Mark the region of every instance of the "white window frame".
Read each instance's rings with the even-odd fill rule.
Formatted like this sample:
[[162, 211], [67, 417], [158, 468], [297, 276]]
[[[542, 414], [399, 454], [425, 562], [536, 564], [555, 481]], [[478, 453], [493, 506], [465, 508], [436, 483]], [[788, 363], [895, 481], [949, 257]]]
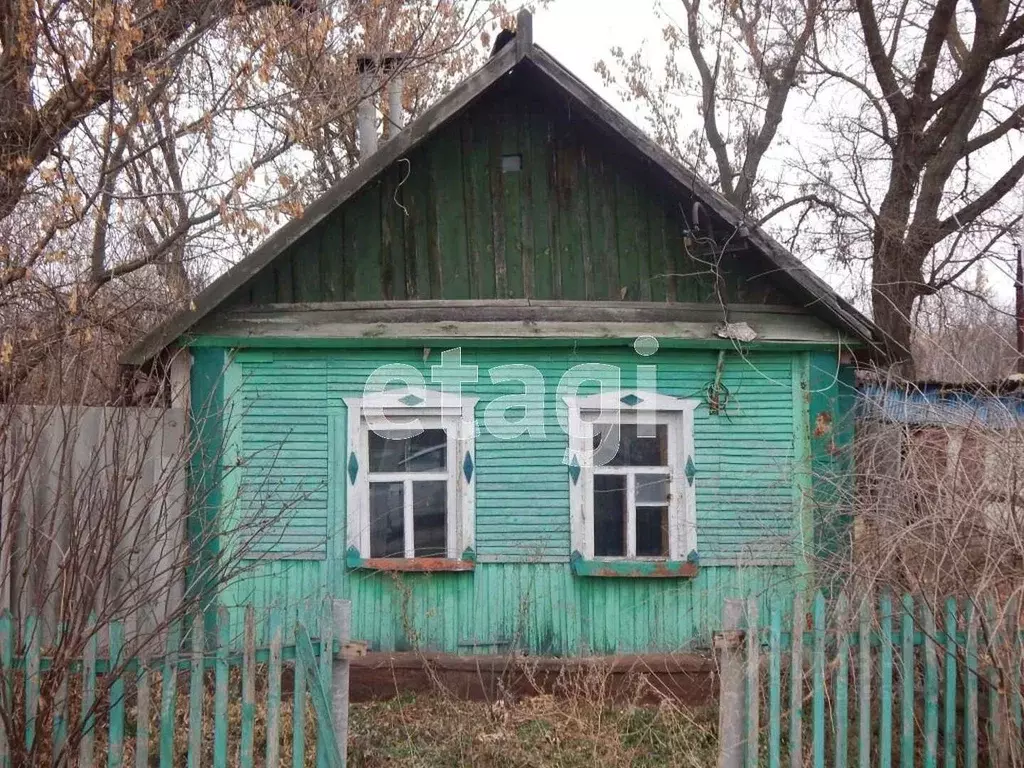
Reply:
[[[696, 476], [688, 480], [686, 470], [687, 462], [695, 462], [693, 435], [694, 412], [699, 400], [680, 398], [642, 390], [618, 390], [582, 397], [565, 397], [569, 443], [565, 461], [569, 469], [571, 548], [587, 560], [648, 560], [665, 561], [664, 557], [636, 556], [635, 551], [635, 512], [632, 481], [627, 489], [628, 509], [627, 548], [625, 556], [595, 557], [593, 528], [594, 516], [593, 494], [594, 489], [593, 442], [595, 421], [604, 423], [618, 419], [620, 423], [663, 424], [668, 426], [669, 526], [669, 561], [683, 561], [696, 549]], [[631, 479], [632, 468], [622, 468], [622, 473]], [[652, 473], [642, 468], [637, 468], [640, 474]], [[607, 474], [619, 472], [608, 468]]]
[[[343, 398], [347, 409], [347, 445], [341, 465], [335, 470], [343, 472], [347, 491], [347, 548], [356, 550], [362, 559], [370, 559], [369, 433], [372, 426], [381, 424], [380, 419], [394, 419], [400, 423], [416, 418], [422, 429], [445, 429], [447, 436], [446, 468], [444, 472], [400, 473], [372, 473], [374, 481], [401, 480], [404, 484], [404, 557], [414, 559], [411, 482], [447, 479], [446, 532], [446, 559], [457, 560], [475, 546], [475, 491], [476, 469], [474, 412], [478, 398], [419, 388], [400, 388], [359, 398]], [[350, 469], [353, 455], [356, 469], [354, 483]]]

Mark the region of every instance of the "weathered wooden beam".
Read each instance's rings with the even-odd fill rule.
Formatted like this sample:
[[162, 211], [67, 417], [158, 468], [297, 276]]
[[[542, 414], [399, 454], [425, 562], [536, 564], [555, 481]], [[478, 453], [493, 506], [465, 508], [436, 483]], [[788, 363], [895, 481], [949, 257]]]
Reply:
[[[659, 339], [710, 342], [725, 349], [736, 343], [717, 336], [718, 322], [619, 321], [615, 320], [583, 322], [508, 318], [501, 320], [486, 321], [348, 322], [346, 318], [307, 315], [300, 313], [266, 317], [237, 317], [206, 327], [194, 343], [201, 346], [207, 338], [232, 338], [251, 343], [276, 339], [314, 342], [328, 340], [342, 340], [432, 339], [454, 341], [461, 339], [576, 339], [585, 342], [590, 340], [635, 339], [641, 336], [653, 336]], [[841, 344], [847, 342], [835, 330], [814, 323], [774, 321], [767, 317], [749, 324], [758, 333], [753, 345], [768, 343]]]

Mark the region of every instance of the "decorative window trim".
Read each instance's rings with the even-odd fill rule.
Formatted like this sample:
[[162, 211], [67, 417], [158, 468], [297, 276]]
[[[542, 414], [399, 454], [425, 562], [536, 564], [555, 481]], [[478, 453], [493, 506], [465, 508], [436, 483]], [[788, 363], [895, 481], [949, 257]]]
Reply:
[[[698, 561], [696, 534], [696, 468], [694, 461], [693, 422], [698, 400], [680, 398], [643, 390], [618, 390], [589, 396], [563, 398], [568, 410], [569, 445], [565, 460], [568, 470], [573, 573], [589, 576], [667, 576], [686, 577], [695, 575]], [[593, 506], [594, 468], [592, 464], [593, 422], [583, 416], [598, 413], [608, 416], [617, 413], [621, 419], [636, 422], [639, 414], [652, 423], [669, 424], [668, 452], [670, 487], [669, 518], [669, 558], [619, 557], [594, 557]]]
[[[346, 487], [346, 538], [347, 542], [346, 563], [348, 567], [400, 571], [444, 571], [471, 570], [475, 561], [475, 488], [476, 472], [474, 411], [478, 398], [419, 388], [400, 388], [359, 398], [343, 398], [347, 411], [347, 437], [343, 465], [335, 468], [344, 472]], [[400, 419], [418, 418], [425, 428], [444, 428], [447, 434], [446, 466], [448, 473], [447, 503], [446, 554], [445, 558], [370, 558], [369, 482], [369, 442], [370, 420], [382, 416]]]

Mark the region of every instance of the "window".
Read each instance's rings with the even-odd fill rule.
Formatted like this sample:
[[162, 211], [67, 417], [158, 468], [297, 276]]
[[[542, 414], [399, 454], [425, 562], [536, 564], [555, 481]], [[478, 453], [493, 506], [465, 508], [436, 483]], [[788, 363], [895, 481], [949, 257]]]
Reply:
[[696, 550], [695, 485], [692, 432], [693, 412], [697, 402], [653, 393], [629, 391], [608, 393], [580, 398], [566, 398], [570, 438], [567, 456], [570, 492], [573, 551], [583, 559], [671, 560], [677, 562], [691, 557]]
[[473, 484], [475, 471], [473, 410], [477, 399], [424, 390], [392, 390], [366, 398], [345, 398], [348, 414], [348, 448], [344, 469], [347, 479], [349, 560], [374, 560], [461, 559], [473, 545]]

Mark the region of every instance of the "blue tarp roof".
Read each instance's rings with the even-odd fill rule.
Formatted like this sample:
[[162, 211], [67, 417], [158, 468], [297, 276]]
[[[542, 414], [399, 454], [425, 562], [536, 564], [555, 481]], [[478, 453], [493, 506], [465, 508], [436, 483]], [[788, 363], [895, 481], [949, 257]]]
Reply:
[[912, 387], [862, 383], [858, 387], [860, 394], [858, 407], [861, 417], [919, 426], [964, 426], [981, 424], [991, 428], [1007, 428], [1024, 426], [1024, 391], [1018, 390], [1006, 393], [995, 393], [976, 388], [952, 388], [947, 385], [923, 384]]

